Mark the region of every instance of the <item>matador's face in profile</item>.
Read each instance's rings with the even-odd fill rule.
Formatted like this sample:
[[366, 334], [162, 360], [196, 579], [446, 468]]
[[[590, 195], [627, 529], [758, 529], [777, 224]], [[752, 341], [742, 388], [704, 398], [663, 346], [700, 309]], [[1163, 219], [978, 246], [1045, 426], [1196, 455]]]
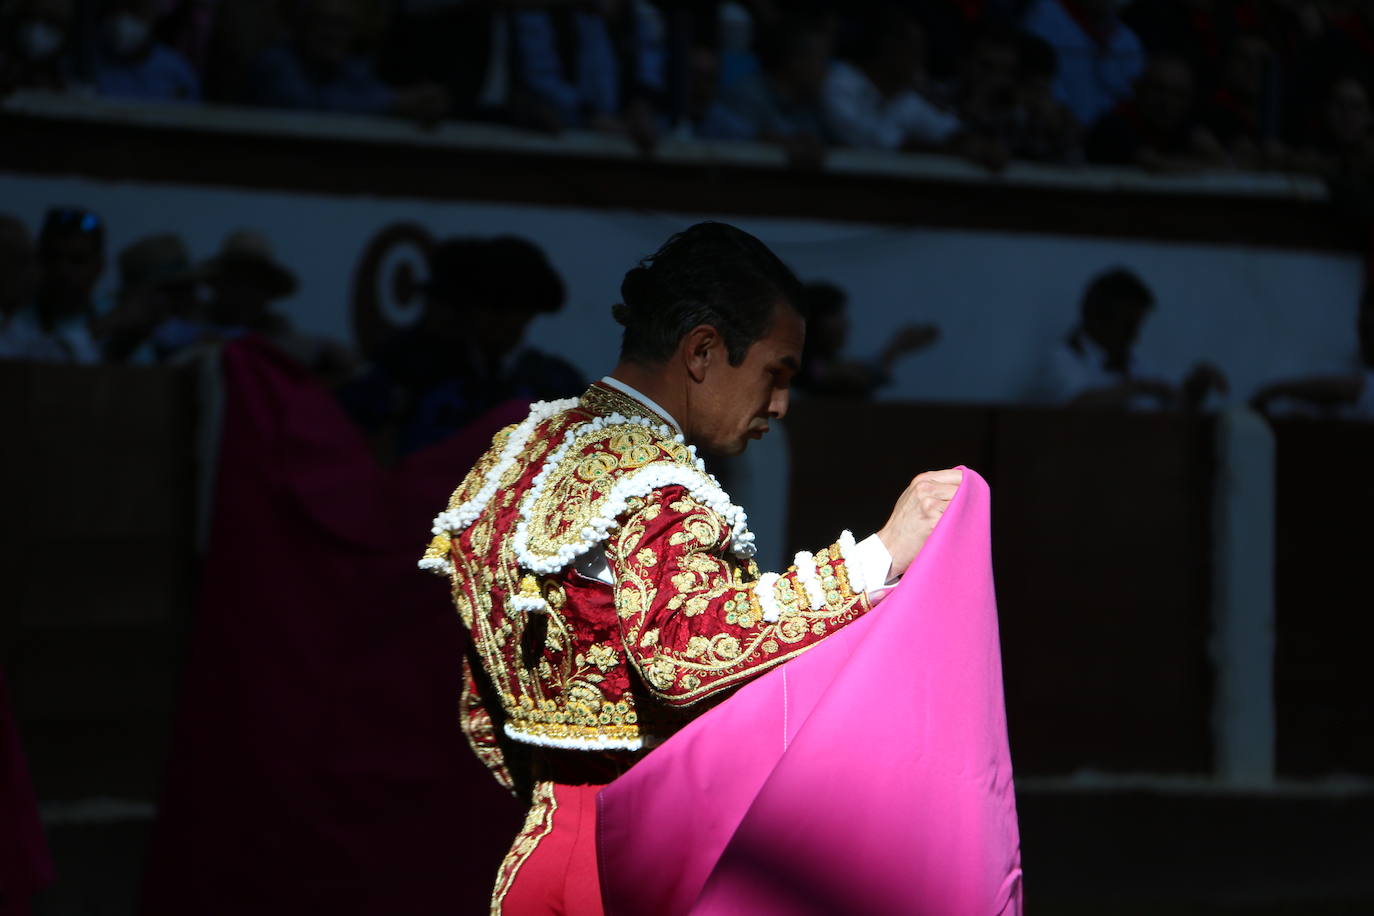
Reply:
[[691, 400], [690, 417], [684, 425], [689, 439], [707, 454], [732, 457], [743, 452], [751, 440], [758, 439], [768, 432], [770, 419], [780, 419], [787, 413], [790, 381], [799, 369], [806, 324], [794, 309], [780, 303], [775, 309], [773, 322], [767, 334], [751, 346], [739, 366], [729, 365], [722, 340], [717, 342], [718, 349]]

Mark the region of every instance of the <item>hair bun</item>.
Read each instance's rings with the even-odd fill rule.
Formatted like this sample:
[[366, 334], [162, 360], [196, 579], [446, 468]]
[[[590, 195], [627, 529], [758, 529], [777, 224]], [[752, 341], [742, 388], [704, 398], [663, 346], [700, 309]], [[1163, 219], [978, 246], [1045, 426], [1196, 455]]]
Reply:
[[628, 327], [631, 316], [631, 310], [625, 303], [617, 303], [611, 306], [612, 316], [616, 322], [622, 326]]

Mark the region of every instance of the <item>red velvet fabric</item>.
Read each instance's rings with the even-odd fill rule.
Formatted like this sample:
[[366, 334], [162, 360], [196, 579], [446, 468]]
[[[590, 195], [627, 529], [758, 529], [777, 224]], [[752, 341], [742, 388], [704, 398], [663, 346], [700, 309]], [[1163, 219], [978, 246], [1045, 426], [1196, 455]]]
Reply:
[[4, 680], [0, 673], [0, 916], [20, 916], [29, 912], [30, 899], [37, 892], [51, 884], [54, 878], [54, 870], [40, 821], [36, 802]]
[[464, 635], [440, 579], [416, 570], [434, 512], [501, 426], [524, 417], [526, 405], [506, 404], [453, 438], [386, 471], [375, 463], [362, 437], [324, 389], [263, 341], [247, 339], [226, 346], [223, 362], [227, 394], [211, 536], [202, 576], [165, 788], [145, 878], [143, 913], [211, 916], [321, 913], [437, 915], [486, 912], [497, 867], [521, 821], [522, 808], [484, 772], [460, 733], [458, 712]]
[[551, 828], [520, 867], [501, 905], [502, 916], [603, 916], [596, 844], [596, 797], [602, 786], [554, 784], [553, 790], [556, 803]]

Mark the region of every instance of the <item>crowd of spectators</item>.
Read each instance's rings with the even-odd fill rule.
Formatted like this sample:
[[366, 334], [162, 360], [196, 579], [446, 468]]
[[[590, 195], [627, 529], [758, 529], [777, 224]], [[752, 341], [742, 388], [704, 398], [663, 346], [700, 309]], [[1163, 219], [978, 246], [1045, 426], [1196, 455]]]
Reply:
[[420, 322], [395, 328], [360, 350], [297, 329], [279, 303], [297, 292], [298, 278], [276, 258], [267, 237], [248, 228], [229, 233], [214, 256], [196, 262], [178, 233], [157, 233], [136, 240], [118, 252], [116, 290], [106, 297], [97, 291], [106, 266], [106, 228], [99, 215], [83, 208], [57, 207], [47, 212], [35, 238], [23, 221], [0, 212], [0, 360], [73, 365], [184, 365], [228, 342], [251, 334], [266, 340], [283, 356], [333, 391], [385, 461], [399, 458], [442, 440], [505, 401], [552, 399], [581, 393], [586, 382], [569, 362], [523, 343], [532, 318], [561, 309], [565, 298], [563, 280], [536, 244], [515, 236], [452, 238], [435, 243], [427, 253]]
[[[567, 297], [563, 280], [540, 247], [517, 236], [455, 237], [428, 245], [418, 322], [391, 328], [357, 352], [339, 343], [297, 330], [277, 303], [297, 292], [297, 276], [275, 258], [267, 237], [246, 228], [228, 234], [216, 255], [196, 263], [176, 233], [159, 233], [136, 240], [117, 254], [117, 290], [106, 299], [96, 292], [106, 264], [105, 227], [99, 215], [84, 209], [58, 206], [47, 213], [34, 240], [24, 222], [0, 213], [0, 360], [147, 365], [183, 362], [241, 336], [255, 334], [328, 386], [387, 462], [436, 444], [507, 400], [540, 400], [576, 395], [587, 382], [569, 361], [524, 343], [532, 319], [561, 310]], [[1134, 351], [1142, 328], [1157, 305], [1146, 280], [1127, 268], [1112, 268], [1092, 278], [1082, 294], [1078, 320], [1045, 358], [1035, 380], [1035, 400], [1047, 405], [1112, 410], [1207, 410], [1229, 394], [1228, 380], [1213, 364], [1199, 363], [1181, 379], [1171, 381], [1142, 362]], [[846, 292], [829, 282], [812, 282], [803, 289], [809, 328], [796, 390], [808, 396], [867, 398], [891, 382], [896, 364], [941, 340], [938, 325], [912, 324], [897, 328], [872, 359], [848, 353], [850, 322]], [[1250, 405], [1266, 413], [1305, 413], [1322, 417], [1374, 420], [1374, 295], [1366, 294], [1353, 332], [1359, 369], [1271, 382], [1253, 395]]]
[[809, 0], [785, 4], [769, 0], [162, 0], [0, 0], [0, 86], [93, 92], [119, 98], [214, 102], [405, 117], [427, 125], [446, 119], [495, 121], [550, 132], [576, 128], [626, 135], [648, 151], [665, 136], [780, 143], [797, 164], [815, 164], [830, 146], [947, 152], [996, 170], [1013, 158], [1069, 165], [1086, 162], [1164, 170], [1236, 168], [1309, 172], [1342, 179], [1364, 174], [1371, 163], [1370, 79], [1374, 76], [1374, 4], [1352, 0], [937, 0]]

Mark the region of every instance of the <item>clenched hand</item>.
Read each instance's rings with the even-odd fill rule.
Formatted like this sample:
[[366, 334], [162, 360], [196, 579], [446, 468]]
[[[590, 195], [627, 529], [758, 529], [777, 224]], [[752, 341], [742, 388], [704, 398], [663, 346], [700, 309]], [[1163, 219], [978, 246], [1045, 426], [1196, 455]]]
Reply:
[[949, 505], [962, 481], [963, 472], [957, 468], [924, 472], [916, 476], [898, 500], [888, 521], [877, 534], [892, 558], [891, 576], [902, 575], [914, 560]]

